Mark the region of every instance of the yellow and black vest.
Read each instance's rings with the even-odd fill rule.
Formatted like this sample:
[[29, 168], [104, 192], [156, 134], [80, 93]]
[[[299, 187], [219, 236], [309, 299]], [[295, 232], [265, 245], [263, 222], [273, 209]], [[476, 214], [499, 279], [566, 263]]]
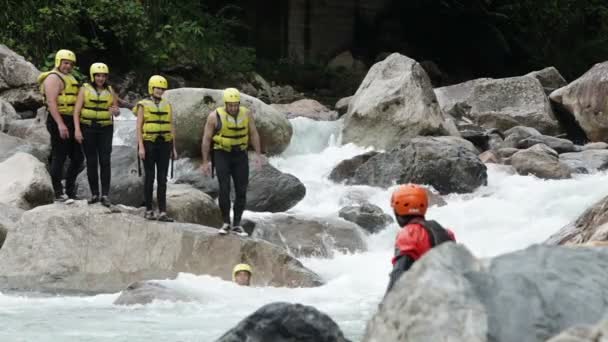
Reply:
[[173, 137], [171, 132], [172, 112], [171, 105], [165, 100], [161, 100], [158, 104], [149, 99], [145, 99], [138, 102], [137, 106], [142, 105], [144, 112], [142, 135], [143, 139], [149, 141], [156, 141], [158, 136], [162, 137], [165, 142], [169, 142], [173, 140]]
[[113, 103], [113, 97], [111, 87], [109, 87], [99, 92], [93, 86], [88, 83], [83, 84], [84, 94], [84, 104], [80, 114], [80, 122], [87, 125], [91, 125], [94, 123], [101, 126], [108, 126], [113, 124], [112, 116], [109, 110]]
[[[63, 82], [64, 86], [63, 90], [59, 95], [57, 100], [58, 108], [59, 113], [63, 115], [72, 115], [74, 110], [74, 106], [76, 102], [79, 88], [79, 84], [77, 80], [70, 74], [63, 74], [56, 69], [46, 72], [40, 74], [37, 80], [40, 86], [40, 91], [44, 96], [44, 87], [43, 83], [46, 78], [51, 74], [55, 74], [59, 76]], [[46, 103], [46, 97], [45, 100]]]
[[219, 120], [219, 127], [213, 137], [214, 149], [223, 150], [228, 152], [235, 151], [244, 151], [248, 149], [249, 133], [249, 110], [245, 107], [240, 106], [238, 114], [235, 118], [226, 112], [225, 107], [220, 107], [216, 110]]

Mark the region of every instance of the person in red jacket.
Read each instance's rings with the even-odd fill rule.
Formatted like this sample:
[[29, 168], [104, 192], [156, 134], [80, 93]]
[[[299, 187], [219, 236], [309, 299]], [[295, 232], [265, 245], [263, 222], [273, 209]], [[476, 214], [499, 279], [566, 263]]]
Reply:
[[425, 188], [415, 184], [408, 184], [404, 185], [400, 185], [393, 193], [391, 197], [391, 207], [393, 208], [396, 219], [401, 228], [396, 238], [395, 247], [395, 254], [392, 260], [393, 268], [390, 277], [387, 293], [402, 274], [408, 270], [413, 264], [417, 260], [432, 248], [442, 243], [450, 241], [455, 241], [455, 237], [452, 231], [444, 228], [438, 223], [432, 220], [426, 220], [425, 216], [428, 206], [428, 196]]

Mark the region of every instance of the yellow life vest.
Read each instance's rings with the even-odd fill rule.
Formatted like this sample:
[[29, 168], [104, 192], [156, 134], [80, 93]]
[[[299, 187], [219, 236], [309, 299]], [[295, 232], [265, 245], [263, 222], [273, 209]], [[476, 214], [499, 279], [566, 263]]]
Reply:
[[80, 122], [87, 125], [92, 125], [94, 122], [99, 125], [104, 126], [108, 126], [113, 123], [111, 114], [109, 110], [113, 103], [112, 89], [109, 87], [99, 92], [93, 86], [86, 82], [83, 87], [84, 91], [84, 104], [80, 114]]
[[153, 101], [149, 99], [145, 99], [140, 101], [139, 101], [136, 107], [142, 105], [144, 112], [142, 135], [143, 139], [149, 141], [156, 141], [157, 137], [161, 136], [165, 142], [173, 141], [173, 136], [171, 132], [172, 112], [171, 105], [164, 99], [157, 104]]
[[[59, 95], [57, 100], [58, 110], [60, 114], [65, 115], [72, 115], [77, 98], [79, 88], [79, 84], [72, 74], [63, 74], [56, 69], [46, 72], [40, 74], [37, 80], [40, 86], [40, 90], [43, 95], [45, 95], [43, 82], [49, 75], [54, 74], [58, 75], [63, 82], [64, 86], [62, 91]], [[45, 101], [46, 103], [46, 96]]]
[[233, 151], [244, 151], [248, 149], [249, 133], [249, 110], [245, 107], [241, 106], [236, 117], [231, 116], [226, 110], [225, 107], [219, 107], [216, 111], [220, 121], [219, 124], [219, 128], [213, 138], [214, 144], [213, 148], [230, 152]]

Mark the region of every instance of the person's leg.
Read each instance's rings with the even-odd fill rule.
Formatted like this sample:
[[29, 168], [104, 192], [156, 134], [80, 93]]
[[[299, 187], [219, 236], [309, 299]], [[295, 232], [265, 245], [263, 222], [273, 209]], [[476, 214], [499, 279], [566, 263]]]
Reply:
[[60, 199], [64, 192], [62, 182], [61, 184], [63, 173], [63, 168], [67, 155], [67, 145], [65, 140], [60, 137], [58, 128], [56, 123], [49, 112], [46, 125], [50, 135], [51, 149], [51, 155], [50, 172], [53, 188], [55, 195], [55, 199]]
[[97, 144], [98, 144], [96, 130], [92, 128], [90, 128], [83, 124], [82, 127], [83, 139], [83, 146], [86, 158], [86, 162], [87, 174], [90, 190], [92, 197], [89, 203], [94, 203], [98, 201], [99, 197], [98, 163]]
[[66, 116], [64, 120], [69, 131], [69, 138], [67, 139], [68, 149], [67, 147], [68, 153], [70, 159], [70, 163], [66, 172], [66, 180], [65, 185], [66, 195], [71, 198], [75, 198], [76, 193], [76, 179], [78, 175], [82, 170], [84, 160], [84, 156], [82, 146], [78, 143], [74, 137], [74, 126], [72, 116]]
[[107, 126], [102, 128], [99, 138], [99, 142], [97, 146], [98, 151], [100, 168], [101, 188], [101, 194], [104, 199], [107, 203], [102, 203], [105, 205], [109, 205], [109, 199], [106, 198], [109, 194], [111, 178], [111, 158], [112, 148], [113, 130], [113, 126]]
[[233, 220], [233, 226], [240, 226], [241, 218], [246, 205], [246, 199], [249, 176], [249, 164], [247, 152], [233, 152], [232, 171], [232, 178], [234, 183], [235, 189], [234, 215]]
[[227, 152], [214, 150], [214, 161], [216, 174], [219, 185], [219, 192], [218, 201], [224, 224], [230, 225], [230, 210], [231, 206], [230, 199], [230, 192], [231, 188], [230, 179], [231, 176], [230, 171], [230, 154]]
[[163, 142], [156, 144], [160, 147], [158, 148], [157, 165], [157, 199], [159, 211], [161, 213], [166, 213], [166, 201], [167, 175], [169, 166], [172, 147], [172, 143]]
[[156, 151], [154, 142], [144, 141], [145, 156], [143, 161], [145, 174], [144, 177], [144, 195], [146, 210], [148, 213], [153, 211], [152, 198], [153, 200], [153, 188], [155, 176], [155, 157]]

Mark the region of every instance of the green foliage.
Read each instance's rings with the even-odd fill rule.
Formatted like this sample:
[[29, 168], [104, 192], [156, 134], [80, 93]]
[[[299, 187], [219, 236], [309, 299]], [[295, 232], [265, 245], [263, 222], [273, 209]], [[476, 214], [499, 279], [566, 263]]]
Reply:
[[216, 75], [234, 70], [243, 71], [251, 70], [255, 56], [252, 49], [240, 47], [234, 43], [233, 29], [239, 25], [238, 21], [228, 14], [239, 9], [227, 5], [220, 13], [210, 13], [199, 1], [127, 0], [74, 0], [40, 1], [31, 0], [15, 1], [8, 0], [3, 3], [3, 11], [0, 18], [3, 24], [0, 28], [0, 41], [39, 65], [43, 65], [48, 54], [62, 48], [72, 49], [80, 62], [105, 61], [112, 69], [158, 71], [176, 66], [187, 66], [206, 75]]

